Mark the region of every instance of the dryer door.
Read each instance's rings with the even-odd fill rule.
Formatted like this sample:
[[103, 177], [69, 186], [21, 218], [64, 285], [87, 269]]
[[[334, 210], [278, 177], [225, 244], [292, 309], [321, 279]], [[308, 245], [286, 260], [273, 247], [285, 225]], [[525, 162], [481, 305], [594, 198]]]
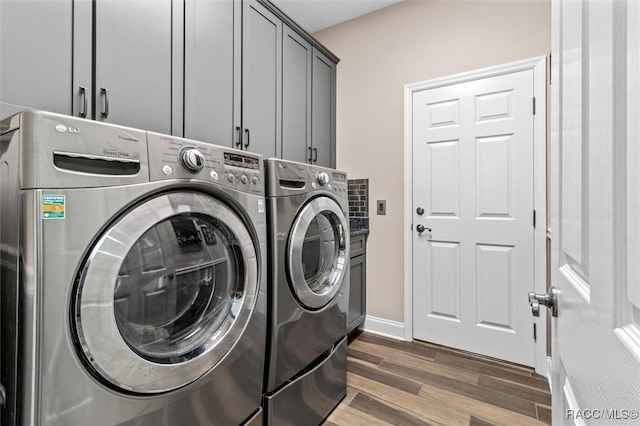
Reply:
[[132, 209], [111, 225], [93, 247], [79, 273], [75, 303], [74, 322], [82, 354], [98, 375], [120, 389], [141, 394], [164, 392], [189, 384], [205, 374], [219, 362], [238, 340], [252, 314], [258, 292], [258, 269], [257, 250], [245, 223], [225, 204], [210, 195], [192, 192], [177, 192], [157, 196]]
[[290, 281], [294, 293], [302, 304], [311, 309], [319, 309], [327, 305], [340, 290], [346, 271], [346, 266], [349, 254], [348, 227], [345, 214], [335, 201], [327, 197], [319, 197], [313, 199], [304, 206], [296, 218], [290, 233], [287, 255], [287, 264]]

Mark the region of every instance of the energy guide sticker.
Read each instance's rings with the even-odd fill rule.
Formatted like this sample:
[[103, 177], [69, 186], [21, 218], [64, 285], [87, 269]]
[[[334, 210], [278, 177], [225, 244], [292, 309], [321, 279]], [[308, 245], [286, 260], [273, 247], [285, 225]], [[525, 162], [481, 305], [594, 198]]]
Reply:
[[65, 195], [43, 195], [42, 204], [42, 209], [43, 219], [65, 219]]

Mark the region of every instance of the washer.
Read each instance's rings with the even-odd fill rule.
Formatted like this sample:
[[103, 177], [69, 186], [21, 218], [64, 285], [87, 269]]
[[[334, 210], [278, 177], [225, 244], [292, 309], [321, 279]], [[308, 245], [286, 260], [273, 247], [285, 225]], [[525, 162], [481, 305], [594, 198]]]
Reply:
[[264, 405], [267, 425], [307, 425], [320, 424], [346, 394], [346, 314], [348, 305], [349, 251], [347, 180], [345, 173], [312, 165], [268, 158], [265, 163], [267, 178], [267, 202], [269, 222], [269, 309], [268, 317], [269, 331]]
[[261, 402], [266, 330], [266, 279], [262, 271], [266, 261], [266, 225], [263, 164], [260, 156], [174, 137], [48, 113], [27, 111], [0, 122], [0, 191], [2, 383], [6, 390], [6, 401], [2, 411], [2, 425], [215, 425], [262, 424]]

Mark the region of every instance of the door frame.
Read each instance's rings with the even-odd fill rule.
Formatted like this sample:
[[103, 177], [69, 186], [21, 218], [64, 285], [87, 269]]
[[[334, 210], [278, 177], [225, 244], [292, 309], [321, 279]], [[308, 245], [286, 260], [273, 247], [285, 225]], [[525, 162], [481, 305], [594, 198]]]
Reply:
[[[404, 233], [404, 340], [413, 341], [413, 229], [413, 171], [412, 167], [413, 149], [412, 129], [413, 103], [413, 94], [425, 90], [528, 70], [533, 70], [534, 82], [535, 111], [533, 128], [534, 132], [534, 208], [536, 212], [536, 226], [534, 230], [534, 292], [544, 294], [547, 290], [547, 237], [548, 225], [547, 202], [547, 156], [546, 152], [547, 138], [547, 56], [533, 58], [444, 77], [405, 85], [404, 94]], [[543, 315], [534, 319], [537, 335], [534, 350], [534, 364], [536, 372], [544, 376], [549, 376], [549, 361], [547, 355], [547, 315]]]

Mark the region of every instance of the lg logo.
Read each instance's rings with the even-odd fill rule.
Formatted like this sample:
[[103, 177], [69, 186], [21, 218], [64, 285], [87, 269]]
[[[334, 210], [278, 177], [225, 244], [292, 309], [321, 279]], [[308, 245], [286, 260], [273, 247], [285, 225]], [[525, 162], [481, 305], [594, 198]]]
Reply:
[[68, 127], [62, 124], [58, 124], [55, 128], [57, 132], [63, 133], [68, 131], [70, 133], [79, 134], [80, 132], [80, 128]]

